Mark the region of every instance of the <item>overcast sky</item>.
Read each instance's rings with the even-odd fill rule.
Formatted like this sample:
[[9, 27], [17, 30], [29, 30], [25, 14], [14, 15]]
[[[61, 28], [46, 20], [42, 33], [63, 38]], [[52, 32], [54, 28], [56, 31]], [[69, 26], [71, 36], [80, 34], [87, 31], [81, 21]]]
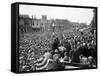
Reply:
[[31, 5], [20, 5], [19, 8], [19, 13], [22, 14], [26, 14], [30, 16], [31, 18], [33, 14], [33, 18], [35, 14], [36, 16], [36, 18], [40, 19], [41, 17], [41, 15], [47, 15], [47, 18], [50, 19], [66, 19], [71, 21], [72, 22], [76, 22], [90, 24], [91, 21], [93, 17], [93, 9], [79, 8], [65, 7], [58, 7], [44, 6], [39, 6], [33, 5], [35, 6]]

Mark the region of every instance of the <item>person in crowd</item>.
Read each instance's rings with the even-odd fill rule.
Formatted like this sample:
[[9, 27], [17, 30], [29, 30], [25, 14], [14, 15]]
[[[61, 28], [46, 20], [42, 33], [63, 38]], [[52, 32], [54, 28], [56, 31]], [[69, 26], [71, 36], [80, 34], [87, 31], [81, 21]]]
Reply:
[[56, 58], [60, 58], [61, 56], [58, 50], [56, 48], [55, 50], [55, 54], [53, 55], [53, 59], [56, 60]]
[[53, 43], [52, 45], [53, 55], [56, 48], [58, 50], [59, 43], [60, 43], [58, 38], [59, 37], [55, 38]]
[[80, 54], [80, 50], [83, 49], [81, 47], [79, 48], [74, 50], [72, 58], [72, 62], [76, 63], [80, 63], [80, 59], [79, 58]]
[[66, 51], [64, 54], [64, 59], [63, 57], [64, 62], [71, 63], [71, 59], [68, 55]]
[[82, 55], [79, 56], [80, 60], [80, 63], [85, 64], [89, 63], [88, 62], [88, 58]]
[[64, 53], [66, 50], [66, 48], [62, 45], [61, 44], [58, 48], [59, 52], [62, 58], [63, 56], [64, 58]]
[[65, 49], [66, 47], [66, 51], [69, 57], [69, 53], [71, 50], [71, 41], [69, 40], [67, 40], [65, 44], [64, 45]]

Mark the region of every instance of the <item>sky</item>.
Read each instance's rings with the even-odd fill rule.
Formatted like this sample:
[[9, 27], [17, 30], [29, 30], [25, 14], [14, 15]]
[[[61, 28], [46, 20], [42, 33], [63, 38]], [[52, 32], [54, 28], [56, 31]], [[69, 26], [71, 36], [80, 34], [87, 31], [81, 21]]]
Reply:
[[36, 18], [40, 19], [42, 15], [47, 15], [47, 19], [66, 19], [72, 22], [86, 23], [88, 26], [90, 24], [93, 17], [93, 9], [79, 8], [65, 7], [58, 7], [48, 6], [44, 6], [30, 5], [20, 5], [19, 8], [19, 13], [22, 14], [29, 15], [31, 18], [33, 14], [33, 17], [36, 16]]

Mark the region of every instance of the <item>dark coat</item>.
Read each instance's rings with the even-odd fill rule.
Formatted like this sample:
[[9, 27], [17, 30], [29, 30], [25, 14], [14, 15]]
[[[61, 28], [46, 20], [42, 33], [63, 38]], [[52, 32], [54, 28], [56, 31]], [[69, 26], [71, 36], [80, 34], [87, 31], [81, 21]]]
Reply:
[[59, 40], [55, 40], [53, 44], [52, 45], [52, 49], [54, 52], [56, 48], [57, 50], [59, 45]]
[[92, 54], [91, 49], [87, 49], [89, 48], [87, 46], [83, 46], [81, 54], [86, 57], [93, 55]]
[[80, 52], [78, 50], [73, 53], [72, 62], [79, 63], [80, 62], [79, 55], [80, 57]]
[[76, 48], [76, 51], [73, 53], [72, 62], [79, 63], [80, 63], [80, 61], [79, 57], [82, 53], [83, 49], [84, 48], [80, 46], [77, 50]]
[[68, 56], [71, 49], [71, 47], [70, 43], [66, 42], [68, 43], [65, 43], [64, 47], [66, 48], [66, 52], [68, 53]]

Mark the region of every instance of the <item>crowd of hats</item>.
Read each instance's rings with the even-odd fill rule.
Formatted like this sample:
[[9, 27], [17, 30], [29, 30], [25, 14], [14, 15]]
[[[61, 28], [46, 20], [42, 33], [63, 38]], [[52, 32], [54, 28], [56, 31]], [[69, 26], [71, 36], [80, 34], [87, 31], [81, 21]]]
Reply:
[[46, 37], [42, 36], [40, 37], [39, 35], [35, 35], [31, 36], [32, 35], [27, 35], [25, 36], [23, 37], [25, 38], [20, 39], [19, 44], [19, 66], [20, 64], [19, 69], [21, 71], [30, 71], [32, 69], [33, 70], [32, 66], [33, 67], [34, 66], [33, 62], [40, 57], [41, 57], [41, 54], [42, 56], [47, 49], [48, 51], [51, 46], [52, 40], [48, 35], [47, 37], [45, 36]]
[[[21, 40], [20, 38], [19, 45], [19, 70], [22, 71], [34, 71], [34, 61], [41, 57], [44, 53], [45, 51], [50, 49], [50, 51], [52, 46], [53, 40], [52, 36], [51, 38], [50, 35], [45, 35], [39, 36], [41, 35], [35, 35], [34, 33], [33, 37], [31, 34], [30, 37], [26, 36], [24, 36]], [[65, 38], [67, 39], [70, 44], [71, 42], [71, 48], [74, 49], [79, 48], [77, 47], [82, 45], [83, 47], [84, 45], [93, 46], [93, 47], [96, 46], [96, 41], [95, 37], [91, 36], [83, 37], [85, 36], [70, 36], [70, 35], [67, 37]], [[62, 43], [63, 45], [63, 41], [65, 42], [63, 39]], [[57, 52], [57, 50], [54, 51]], [[82, 59], [85, 60], [85, 58]]]

